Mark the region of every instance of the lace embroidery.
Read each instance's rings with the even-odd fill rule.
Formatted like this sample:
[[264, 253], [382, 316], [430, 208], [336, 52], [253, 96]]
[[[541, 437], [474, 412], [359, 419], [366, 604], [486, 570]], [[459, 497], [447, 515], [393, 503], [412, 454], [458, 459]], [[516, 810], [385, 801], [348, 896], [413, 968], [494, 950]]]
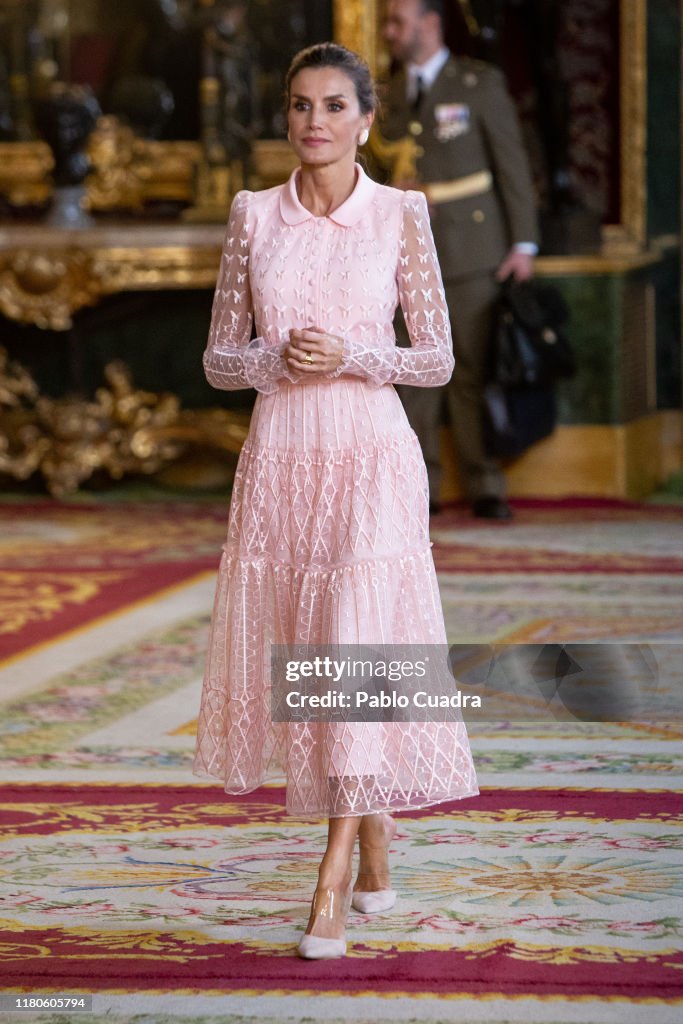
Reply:
[[[276, 189], [260, 194], [241, 192], [234, 199], [227, 228], [204, 365], [208, 381], [217, 388], [229, 390], [251, 387], [267, 395], [276, 391], [284, 381], [298, 382], [282, 358], [291, 328], [315, 326], [344, 339], [344, 361], [331, 377], [344, 374], [362, 377], [377, 388], [389, 382], [431, 387], [446, 383], [454, 369], [449, 318], [424, 195], [379, 188], [371, 209], [375, 219], [385, 230], [375, 231], [365, 218], [349, 228], [338, 225], [328, 218], [310, 218], [298, 226], [284, 224], [279, 215]], [[393, 329], [393, 316], [398, 300], [403, 310], [412, 347], [396, 347]], [[257, 337], [250, 341], [255, 318]]]

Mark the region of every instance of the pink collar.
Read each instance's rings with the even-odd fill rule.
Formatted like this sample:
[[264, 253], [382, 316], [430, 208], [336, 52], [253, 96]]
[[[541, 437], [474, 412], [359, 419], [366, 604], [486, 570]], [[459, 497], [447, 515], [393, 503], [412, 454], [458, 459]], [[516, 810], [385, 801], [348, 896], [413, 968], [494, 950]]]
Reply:
[[[360, 164], [356, 163], [356, 183], [350, 196], [336, 209], [327, 216], [339, 226], [347, 227], [352, 226], [362, 217], [374, 195], [376, 188], [376, 183], [367, 176]], [[296, 180], [300, 169], [296, 169], [282, 188], [280, 195], [280, 212], [285, 223], [292, 225], [297, 224], [314, 217], [312, 213], [302, 205], [297, 195]]]

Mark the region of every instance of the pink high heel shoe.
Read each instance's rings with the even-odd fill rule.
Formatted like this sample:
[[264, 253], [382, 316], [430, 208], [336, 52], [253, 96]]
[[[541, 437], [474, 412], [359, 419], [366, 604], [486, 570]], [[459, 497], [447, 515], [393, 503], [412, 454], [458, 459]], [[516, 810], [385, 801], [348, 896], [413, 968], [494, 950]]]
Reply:
[[[355, 910], [365, 914], [379, 913], [391, 909], [395, 904], [397, 897], [396, 891], [392, 889], [379, 890], [367, 892], [357, 890], [353, 892], [351, 904]], [[385, 833], [385, 843], [388, 850], [397, 829], [396, 824], [387, 813], [383, 818]]]
[[[335, 889], [316, 890], [312, 903], [312, 914], [316, 917], [313, 927], [318, 919], [332, 922], [336, 920], [346, 920], [351, 902], [351, 889], [350, 885], [341, 897]], [[328, 938], [307, 933], [302, 936], [298, 946], [298, 955], [303, 958], [310, 959], [327, 959], [345, 956], [347, 947], [345, 937], [339, 938]]]
[[373, 892], [365, 892], [357, 891], [353, 892], [352, 905], [354, 909], [364, 914], [378, 913], [390, 910], [395, 904], [397, 897], [396, 891], [392, 889], [380, 890]]

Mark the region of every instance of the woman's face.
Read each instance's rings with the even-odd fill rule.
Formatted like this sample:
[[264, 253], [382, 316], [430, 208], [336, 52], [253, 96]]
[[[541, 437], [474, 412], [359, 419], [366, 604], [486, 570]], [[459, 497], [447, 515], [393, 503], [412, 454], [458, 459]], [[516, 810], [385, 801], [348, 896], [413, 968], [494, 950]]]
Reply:
[[374, 115], [361, 113], [354, 83], [351, 78], [337, 67], [303, 68], [291, 81], [288, 114], [289, 140], [301, 163], [317, 166], [324, 166], [348, 159], [354, 159], [359, 137], [363, 129], [371, 126]]

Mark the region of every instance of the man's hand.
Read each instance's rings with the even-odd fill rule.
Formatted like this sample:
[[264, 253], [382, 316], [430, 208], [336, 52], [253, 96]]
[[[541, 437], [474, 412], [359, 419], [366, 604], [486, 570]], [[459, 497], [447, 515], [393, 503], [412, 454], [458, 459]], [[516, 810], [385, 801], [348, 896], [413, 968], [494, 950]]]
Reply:
[[534, 256], [530, 254], [513, 248], [504, 259], [496, 273], [497, 280], [502, 282], [511, 276], [517, 281], [521, 282], [531, 279], [534, 273]]

